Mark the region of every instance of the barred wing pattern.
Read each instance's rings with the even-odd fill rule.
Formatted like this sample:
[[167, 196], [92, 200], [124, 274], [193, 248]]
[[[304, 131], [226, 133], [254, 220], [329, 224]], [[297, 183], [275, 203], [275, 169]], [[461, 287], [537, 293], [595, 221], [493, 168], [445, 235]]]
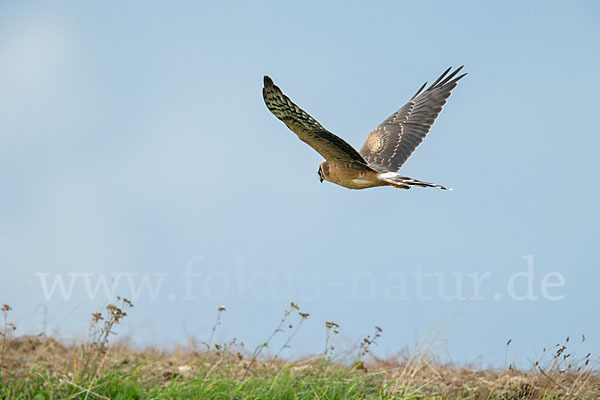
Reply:
[[331, 164], [340, 164], [342, 163], [367, 170], [372, 170], [368, 166], [364, 158], [352, 146], [342, 139], [328, 131], [318, 122], [312, 117], [291, 101], [273, 82], [270, 77], [265, 76], [264, 80], [263, 97], [268, 109], [301, 139], [324, 157]]
[[396, 172], [406, 161], [414, 151], [422, 142], [444, 106], [453, 89], [457, 86], [457, 82], [466, 75], [466, 73], [454, 78], [463, 67], [463, 65], [448, 75], [452, 68], [448, 68], [433, 84], [423, 91], [427, 83], [425, 83], [407, 103], [378, 126], [371, 132], [359, 152], [367, 161], [370, 167], [380, 172]]

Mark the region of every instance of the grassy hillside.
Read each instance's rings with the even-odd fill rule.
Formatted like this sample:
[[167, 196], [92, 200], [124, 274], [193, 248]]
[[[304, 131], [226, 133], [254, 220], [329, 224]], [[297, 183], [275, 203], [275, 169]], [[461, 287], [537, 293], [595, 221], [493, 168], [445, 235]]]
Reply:
[[[131, 305], [125, 298], [117, 305], [109, 305], [104, 314], [92, 314], [90, 341], [77, 344], [66, 344], [51, 338], [26, 336], [13, 338], [8, 305], [3, 307], [4, 323], [0, 327], [0, 399], [297, 399], [557, 399], [600, 399], [600, 375], [596, 372], [590, 355], [579, 356], [569, 350], [575, 340], [566, 339], [565, 343], [547, 350], [528, 372], [508, 368], [500, 371], [469, 369], [451, 365], [441, 365], [434, 354], [429, 354], [426, 346], [413, 353], [383, 361], [372, 356], [369, 351], [383, 332], [378, 328], [350, 352], [337, 353], [332, 344], [339, 327], [333, 322], [326, 322], [325, 349], [322, 354], [295, 362], [281, 361], [278, 354], [287, 347], [308, 315], [300, 312], [294, 303], [286, 310], [278, 326], [264, 344], [249, 352], [235, 338], [227, 343], [212, 343], [214, 332], [218, 328], [224, 308], [219, 309], [210, 338], [205, 342], [184, 347], [169, 352], [152, 349], [141, 351], [122, 343], [111, 344], [115, 331]], [[288, 335], [283, 347], [268, 357], [262, 355], [275, 335]]]

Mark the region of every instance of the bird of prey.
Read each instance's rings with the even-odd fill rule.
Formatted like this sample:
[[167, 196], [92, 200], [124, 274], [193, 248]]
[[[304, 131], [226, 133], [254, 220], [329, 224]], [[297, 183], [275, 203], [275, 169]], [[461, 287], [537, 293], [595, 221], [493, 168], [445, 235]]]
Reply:
[[403, 189], [409, 189], [413, 186], [432, 187], [449, 190], [450, 188], [400, 175], [397, 172], [423, 140], [428, 133], [458, 81], [467, 74], [458, 75], [463, 66], [453, 71], [449, 68], [431, 85], [425, 89], [427, 81], [407, 103], [371, 131], [361, 149], [357, 151], [347, 142], [325, 129], [321, 124], [295, 104], [275, 85], [270, 77], [264, 76], [263, 98], [268, 109], [302, 140], [324, 157], [325, 161], [320, 164], [318, 171], [320, 181], [326, 180], [350, 189], [362, 189], [380, 186], [391, 186]]

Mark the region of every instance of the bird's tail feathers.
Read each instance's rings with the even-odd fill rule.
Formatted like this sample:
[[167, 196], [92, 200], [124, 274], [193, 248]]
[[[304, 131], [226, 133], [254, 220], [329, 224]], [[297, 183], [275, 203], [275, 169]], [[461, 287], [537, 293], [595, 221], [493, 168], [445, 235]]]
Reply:
[[397, 173], [393, 173], [383, 173], [379, 175], [379, 179], [390, 184], [395, 187], [405, 189], [409, 189], [413, 186], [426, 187], [438, 188], [444, 190], [452, 190], [452, 188], [446, 187], [436, 184], [422, 181], [412, 178], [399, 175]]

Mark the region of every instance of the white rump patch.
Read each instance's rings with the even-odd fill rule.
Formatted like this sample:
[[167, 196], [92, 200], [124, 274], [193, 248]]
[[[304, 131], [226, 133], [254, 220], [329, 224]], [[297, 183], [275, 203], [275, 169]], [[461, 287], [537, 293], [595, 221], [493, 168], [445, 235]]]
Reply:
[[395, 172], [385, 172], [387, 173], [382, 173], [377, 176], [381, 179], [391, 179], [398, 176], [399, 175]]

